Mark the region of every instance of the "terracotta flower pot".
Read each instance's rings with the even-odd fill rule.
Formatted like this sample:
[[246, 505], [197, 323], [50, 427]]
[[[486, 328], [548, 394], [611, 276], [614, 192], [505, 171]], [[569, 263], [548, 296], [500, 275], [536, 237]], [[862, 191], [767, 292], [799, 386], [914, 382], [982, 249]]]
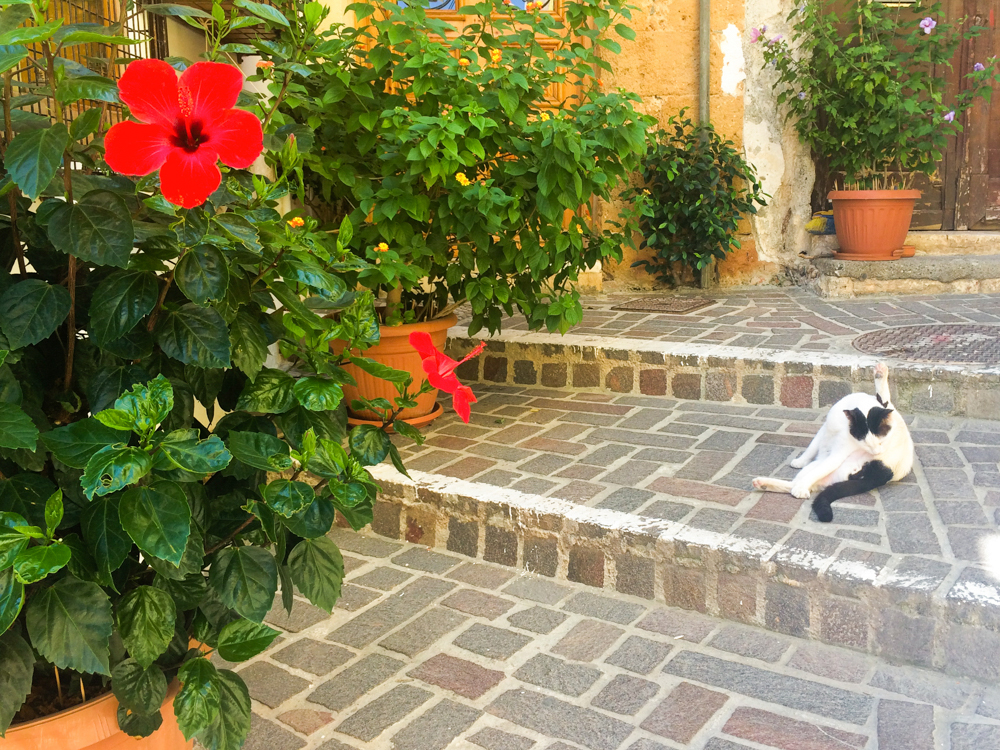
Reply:
[[[419, 355], [409, 342], [409, 334], [420, 331], [427, 332], [438, 349], [443, 349], [447, 339], [447, 330], [458, 322], [454, 314], [445, 318], [422, 323], [406, 324], [398, 326], [380, 326], [380, 342], [362, 353], [356, 353], [397, 369], [409, 372], [413, 378], [411, 392], [415, 392], [427, 378]], [[358, 383], [357, 387], [343, 385], [344, 398], [350, 404], [351, 400], [362, 398], [371, 399], [382, 397], [392, 402], [398, 393], [393, 383], [373, 376], [352, 365], [346, 365], [344, 369], [351, 374]], [[417, 397], [417, 407], [403, 410], [400, 416], [411, 424], [419, 425], [437, 416], [442, 410], [436, 406], [437, 389]], [[381, 424], [380, 415], [369, 411], [351, 412], [354, 421], [376, 420]], [[346, 342], [336, 341], [331, 344], [332, 351], [338, 354], [343, 351]]]
[[118, 701], [110, 693], [58, 713], [29, 722], [12, 726], [0, 740], [0, 750], [191, 750], [194, 744], [185, 740], [177, 724], [172, 702], [179, 686], [174, 682], [160, 711], [164, 721], [160, 728], [149, 737], [141, 739], [132, 738], [119, 729], [117, 718]]
[[828, 198], [833, 202], [834, 221], [840, 250], [834, 256], [839, 259], [850, 260], [891, 260], [912, 255], [904, 246], [916, 201], [922, 194], [917, 190], [846, 190], [829, 192]]

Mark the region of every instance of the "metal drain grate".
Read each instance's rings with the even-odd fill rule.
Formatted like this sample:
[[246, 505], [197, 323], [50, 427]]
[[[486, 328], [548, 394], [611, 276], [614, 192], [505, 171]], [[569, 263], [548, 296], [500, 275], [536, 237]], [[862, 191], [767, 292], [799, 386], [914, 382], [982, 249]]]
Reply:
[[665, 297], [667, 298], [641, 298], [629, 301], [612, 307], [611, 310], [622, 311], [684, 314], [715, 304], [716, 300], [704, 298]]
[[854, 340], [854, 347], [863, 352], [917, 362], [931, 362], [1000, 365], [1000, 326], [965, 324], [929, 325], [892, 328], [865, 333]]

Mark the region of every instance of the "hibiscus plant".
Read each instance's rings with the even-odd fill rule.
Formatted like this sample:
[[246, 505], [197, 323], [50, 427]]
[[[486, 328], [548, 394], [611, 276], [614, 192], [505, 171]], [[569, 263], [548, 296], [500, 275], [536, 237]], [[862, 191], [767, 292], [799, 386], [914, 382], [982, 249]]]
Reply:
[[[620, 50], [616, 37], [634, 39], [634, 33], [626, 24], [634, 7], [625, 0], [570, 0], [560, 4], [561, 18], [533, 2], [524, 10], [508, 0], [490, 0], [462, 6], [460, 28], [430, 14], [422, 3], [373, 0], [352, 4], [357, 26], [334, 25], [309, 56], [292, 58], [294, 32], [287, 30], [263, 54], [275, 67], [266, 74], [282, 84], [291, 78], [289, 63], [303, 64], [311, 74], [289, 90], [274, 120], [311, 147], [303, 159], [304, 199], [323, 228], [334, 229], [346, 218], [355, 226], [352, 238], [341, 241], [372, 264], [358, 275], [362, 285], [387, 297], [383, 321], [392, 324], [443, 318], [467, 300], [471, 308], [470, 332], [500, 329], [503, 317], [522, 312], [531, 327], [564, 331], [581, 320], [582, 310], [575, 284], [580, 273], [603, 259], [621, 260], [623, 247], [633, 244], [639, 212], [633, 204], [610, 202], [645, 155], [648, 118], [636, 111], [637, 95], [601, 86], [598, 75], [611, 69], [608, 58]], [[599, 203], [605, 219], [591, 222], [589, 209]]]
[[[163, 713], [208, 750], [240, 747], [250, 727], [250, 698], [238, 674], [215, 666], [207, 651], [235, 663], [259, 654], [278, 634], [262, 622], [272, 606], [292, 608], [294, 591], [328, 612], [339, 598], [344, 560], [326, 535], [335, 521], [359, 529], [371, 521], [376, 488], [367, 467], [390, 457], [403, 470], [386, 428], [420, 439], [419, 433], [388, 411], [384, 426], [363, 425], [347, 432], [341, 385], [352, 381], [342, 366], [348, 363], [398, 382], [402, 401], [409, 399], [407, 376], [358, 356], [332, 356], [330, 341], [344, 338], [350, 351], [374, 345], [380, 333], [372, 294], [357, 284], [373, 265], [352, 253], [352, 223], [345, 219], [334, 233], [319, 230], [316, 219], [280, 211], [282, 198], [303, 188], [298, 179], [312, 144], [283, 126], [277, 114], [289, 92], [303, 91], [325, 11], [316, 1], [295, 5], [295, 12], [238, 0], [232, 13], [161, 4], [146, 8], [202, 27], [209, 42], [205, 61], [139, 60], [122, 71], [121, 48], [134, 43], [119, 25], [72, 24], [46, 16], [46, 0], [4, 6], [0, 14], [0, 71], [4, 71], [0, 296], [0, 735], [14, 724], [112, 690], [119, 703], [118, 722], [129, 735], [146, 736], [159, 727], [170, 683], [177, 692]], [[283, 83], [267, 96], [248, 95], [234, 57], [263, 49], [288, 55], [272, 71]], [[250, 26], [262, 31], [259, 48], [225, 42], [229, 32]], [[292, 373], [268, 353], [278, 342], [296, 357]], [[77, 56], [82, 44], [101, 53]]]

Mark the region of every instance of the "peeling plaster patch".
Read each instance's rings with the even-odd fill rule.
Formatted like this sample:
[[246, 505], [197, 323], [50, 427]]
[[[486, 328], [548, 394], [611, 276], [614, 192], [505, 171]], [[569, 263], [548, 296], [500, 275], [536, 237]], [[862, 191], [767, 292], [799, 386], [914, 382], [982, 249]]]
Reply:
[[748, 160], [755, 168], [764, 188], [765, 192], [772, 196], [776, 195], [781, 186], [785, 168], [785, 160], [781, 140], [772, 137], [771, 129], [767, 122], [744, 122], [744, 142]]
[[723, 92], [732, 96], [741, 96], [740, 85], [746, 78], [744, 63], [743, 44], [739, 29], [731, 22], [722, 33], [722, 39], [720, 43], [720, 48], [723, 54], [723, 63], [721, 75], [721, 88]]

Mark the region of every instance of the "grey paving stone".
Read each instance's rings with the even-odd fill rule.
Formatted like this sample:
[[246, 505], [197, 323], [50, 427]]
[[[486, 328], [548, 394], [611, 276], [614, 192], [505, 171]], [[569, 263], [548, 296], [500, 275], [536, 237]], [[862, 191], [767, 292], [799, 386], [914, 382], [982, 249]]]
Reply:
[[926, 507], [919, 486], [894, 483], [880, 488], [878, 492], [884, 509], [890, 512], [925, 511]]
[[732, 536], [749, 539], [756, 539], [768, 542], [773, 545], [790, 533], [787, 526], [752, 519], [743, 522], [735, 529], [731, 532]]
[[590, 620], [585, 620], [578, 623], [551, 649], [552, 653], [560, 655], [576, 661], [587, 662], [592, 662], [605, 653], [608, 649], [621, 635], [624, 631], [607, 623]]
[[459, 735], [471, 726], [482, 713], [477, 709], [445, 699], [435, 705], [414, 720], [393, 736], [392, 741], [393, 750], [442, 750]]
[[493, 728], [484, 728], [468, 738], [470, 742], [487, 750], [528, 750], [536, 744], [535, 740]]
[[687, 522], [691, 527], [723, 533], [729, 530], [736, 522], [742, 518], [741, 514], [735, 512], [712, 508], [702, 508], [691, 518]]
[[608, 683], [590, 703], [594, 706], [615, 713], [628, 716], [633, 716], [655, 696], [659, 689], [657, 683], [626, 675], [617, 675], [612, 681]]
[[506, 618], [511, 626], [541, 634], [548, 634], [566, 620], [568, 616], [564, 613], [538, 606], [529, 609], [513, 613]]
[[539, 654], [534, 656], [514, 672], [514, 677], [524, 682], [566, 695], [577, 697], [583, 693], [603, 675], [599, 669], [576, 664], [571, 664], [545, 654]]
[[318, 675], [327, 674], [348, 661], [356, 655], [348, 650], [335, 645], [307, 638], [303, 638], [273, 653], [272, 658], [289, 666]]
[[791, 644], [788, 640], [777, 637], [758, 630], [736, 626], [726, 626], [710, 640], [709, 645], [718, 649], [748, 657], [770, 662], [776, 662], [788, 649]]
[[933, 495], [937, 500], [952, 499], [976, 499], [976, 494], [964, 470], [960, 469], [934, 468], [925, 468], [924, 472]]
[[674, 521], [679, 521], [694, 510], [693, 506], [672, 501], [658, 500], [651, 503], [640, 511], [638, 515], [653, 518]]
[[[329, 739], [317, 748], [317, 750], [356, 750], [353, 746], [348, 745], [335, 739]], [[268, 750], [268, 748], [261, 748], [261, 750]]]
[[301, 692], [309, 686], [308, 681], [266, 662], [256, 662], [241, 669], [239, 673], [241, 678], [245, 681], [252, 698], [272, 708], [276, 708], [289, 698]]
[[328, 635], [329, 639], [344, 645], [358, 648], [368, 645], [418, 613], [436, 599], [452, 590], [456, 584], [429, 578], [418, 578], [385, 600], [358, 615]]
[[411, 578], [413, 575], [388, 567], [381, 567], [364, 574], [358, 577], [350, 579], [352, 584], [385, 591], [390, 591]]
[[960, 468], [964, 466], [964, 462], [958, 452], [953, 448], [947, 446], [933, 445], [916, 445], [915, 450], [916, 454], [921, 464], [926, 467]]
[[879, 750], [934, 750], [934, 710], [930, 705], [880, 699], [877, 711], [877, 733]]
[[623, 487], [615, 490], [600, 501], [596, 507], [616, 510], [627, 513], [633, 512], [655, 494], [645, 490], [628, 487]]
[[1000, 748], [1000, 726], [994, 725], [955, 723], [951, 725], [951, 750], [986, 750], [986, 748]]
[[651, 461], [643, 461], [630, 459], [625, 464], [601, 477], [601, 481], [613, 485], [633, 486], [643, 481], [657, 472], [662, 465]]
[[[619, 459], [632, 453], [635, 449], [635, 445], [625, 445], [614, 443], [599, 448], [582, 458], [577, 462], [600, 467], [606, 467]], [[624, 482], [618, 482], [620, 485]]]
[[512, 578], [516, 573], [511, 569], [484, 563], [473, 563], [467, 562], [449, 573], [447, 577], [456, 580], [475, 586], [491, 590], [496, 590]]
[[750, 436], [743, 432], [735, 432], [723, 430], [718, 430], [707, 437], [696, 446], [698, 450], [713, 450], [731, 454], [741, 448], [749, 442]]
[[418, 547], [411, 547], [391, 560], [394, 564], [404, 567], [411, 568], [435, 574], [443, 574], [463, 561], [451, 556], [434, 552]]
[[550, 475], [563, 468], [574, 461], [570, 458], [553, 454], [543, 454], [522, 464], [517, 467], [521, 471], [545, 475]]
[[353, 665], [336, 674], [333, 678], [322, 684], [307, 697], [311, 702], [325, 706], [333, 711], [342, 711], [371, 690], [392, 677], [407, 665], [403, 662], [377, 653], [368, 655]]
[[[629, 745], [628, 750], [672, 750], [665, 745], [646, 738], [641, 738], [633, 744]], [[724, 747], [722, 750], [726, 750]]]
[[914, 591], [934, 592], [951, 572], [952, 566], [946, 563], [917, 556], [903, 556], [894, 569], [885, 578], [883, 582], [884, 587], [898, 588], [908, 593]]
[[459, 589], [445, 598], [441, 603], [444, 606], [470, 614], [493, 620], [506, 612], [514, 605], [514, 601], [469, 589]]
[[328, 613], [306, 601], [296, 597], [293, 601], [292, 611], [290, 615], [285, 611], [278, 596], [274, 605], [265, 617], [265, 621], [273, 626], [289, 632], [300, 632], [331, 617]]
[[704, 750], [753, 750], [749, 746], [737, 743], [721, 738], [712, 738], [706, 743]]
[[949, 527], [948, 532], [949, 543], [956, 558], [972, 562], [980, 562], [981, 558], [980, 545], [982, 539], [996, 533], [994, 528], [977, 528]]
[[621, 624], [628, 624], [632, 622], [645, 612], [646, 608], [641, 605], [587, 592], [583, 592], [575, 595], [562, 606], [564, 610]]
[[456, 638], [453, 643], [462, 648], [485, 657], [501, 660], [509, 659], [513, 654], [530, 643], [531, 638], [519, 633], [475, 622], [471, 627]]
[[308, 743], [292, 733], [272, 722], [253, 714], [251, 718], [250, 731], [243, 746], [243, 750], [297, 750], [304, 747]]
[[858, 725], [866, 724], [874, 703], [869, 696], [782, 674], [689, 651], [682, 651], [669, 661], [664, 669], [667, 673], [711, 685], [750, 697]]
[[487, 708], [488, 712], [516, 724], [552, 737], [568, 740], [591, 750], [616, 750], [633, 730], [630, 724], [540, 693], [528, 690], [511, 690], [500, 696]]
[[891, 550], [896, 553], [932, 555], [941, 555], [940, 546], [930, 521], [925, 512], [918, 513], [886, 513], [885, 528]]
[[686, 613], [674, 610], [661, 609], [652, 612], [636, 625], [640, 629], [658, 633], [674, 639], [681, 635], [686, 641], [698, 643], [704, 640], [716, 626], [716, 622], [707, 617], [691, 613]]
[[608, 663], [639, 674], [648, 675], [671, 653], [672, 647], [668, 645], [636, 636], [629, 636], [614, 653], [605, 660]]
[[[344, 583], [341, 590], [341, 595], [336, 604], [337, 608], [353, 612], [357, 611], [370, 604], [382, 596], [379, 592]], [[322, 619], [328, 619], [328, 615]]]
[[411, 657], [431, 646], [444, 636], [460, 627], [468, 618], [452, 610], [435, 607], [423, 613], [411, 622], [382, 639], [378, 644], [384, 648]]
[[537, 577], [524, 575], [517, 578], [504, 588], [504, 592], [510, 595], [553, 606], [563, 599], [570, 593], [571, 589], [565, 586]]
[[398, 685], [383, 695], [367, 703], [360, 709], [341, 722], [336, 728], [339, 732], [367, 742], [373, 740], [394, 724], [400, 721], [432, 697], [432, 692], [410, 685]]
[[382, 558], [389, 557], [403, 548], [401, 544], [387, 541], [380, 539], [362, 535], [352, 530], [344, 529], [334, 526], [327, 536], [336, 543], [339, 548], [369, 557], [375, 557]]
[[869, 684], [877, 688], [908, 697], [916, 701], [929, 703], [953, 710], [961, 709], [973, 691], [970, 685], [929, 671], [908, 669], [886, 664], [880, 664], [871, 679]]

